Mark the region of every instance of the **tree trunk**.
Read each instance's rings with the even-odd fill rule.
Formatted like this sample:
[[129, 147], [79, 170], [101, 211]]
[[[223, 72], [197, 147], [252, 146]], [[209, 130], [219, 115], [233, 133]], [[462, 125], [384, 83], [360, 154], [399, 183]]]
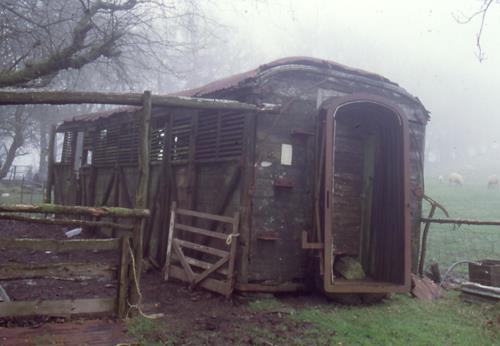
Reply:
[[18, 149], [24, 144], [24, 126], [23, 115], [25, 107], [24, 104], [16, 107], [15, 115], [15, 119], [14, 134], [12, 142], [7, 152], [6, 158], [3, 164], [0, 169], [0, 179], [3, 179], [8, 173], [17, 154]]

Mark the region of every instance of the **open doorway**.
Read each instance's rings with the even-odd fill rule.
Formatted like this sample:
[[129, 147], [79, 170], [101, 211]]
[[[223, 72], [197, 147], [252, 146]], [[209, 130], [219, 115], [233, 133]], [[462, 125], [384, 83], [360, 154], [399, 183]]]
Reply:
[[[385, 99], [368, 95], [352, 95], [330, 101], [323, 111], [325, 118], [325, 163], [324, 168], [322, 220], [324, 235], [324, 287], [327, 292], [348, 292], [371, 293], [405, 291], [410, 289], [410, 236], [408, 195], [409, 191], [408, 161], [409, 157], [408, 134], [408, 126], [401, 110]], [[350, 272], [348, 276], [340, 270], [347, 265]]]

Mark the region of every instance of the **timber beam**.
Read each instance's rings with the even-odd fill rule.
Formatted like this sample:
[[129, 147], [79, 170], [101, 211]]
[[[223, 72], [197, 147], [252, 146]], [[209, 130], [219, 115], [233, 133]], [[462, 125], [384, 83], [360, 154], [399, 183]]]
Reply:
[[[10, 91], [0, 91], [0, 105], [42, 104], [60, 105], [65, 104], [107, 104], [120, 105], [143, 106], [143, 93], [90, 92], [52, 91], [22, 91], [12, 90]], [[233, 100], [177, 96], [167, 95], [151, 95], [151, 105], [161, 107], [174, 107], [198, 109], [233, 110], [263, 112], [279, 112], [279, 105], [269, 104], [256, 105]]]

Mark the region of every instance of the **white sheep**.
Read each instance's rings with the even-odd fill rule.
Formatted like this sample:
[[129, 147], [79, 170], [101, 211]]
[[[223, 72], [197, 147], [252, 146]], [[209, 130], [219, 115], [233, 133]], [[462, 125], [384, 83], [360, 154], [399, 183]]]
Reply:
[[448, 177], [448, 181], [450, 185], [461, 186], [463, 185], [464, 181], [464, 180], [463, 176], [458, 173], [457, 173], [453, 172], [455, 173], [450, 173]]
[[494, 189], [499, 187], [499, 183], [500, 183], [499, 179], [496, 175], [492, 175], [488, 177], [487, 187], [490, 189]]

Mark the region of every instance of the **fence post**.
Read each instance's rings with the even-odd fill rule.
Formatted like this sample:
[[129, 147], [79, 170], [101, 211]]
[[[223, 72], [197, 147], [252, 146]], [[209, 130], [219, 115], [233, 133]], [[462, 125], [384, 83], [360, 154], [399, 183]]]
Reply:
[[[138, 162], [138, 182], [135, 199], [135, 208], [146, 209], [148, 202], [149, 175], [150, 173], [150, 147], [149, 138], [151, 115], [151, 108], [152, 102], [151, 91], [145, 91], [143, 97], [143, 105], [141, 121], [139, 127], [139, 139]], [[133, 285], [130, 293], [132, 305], [138, 304], [140, 299], [140, 292], [136, 289], [139, 287], [142, 267], [143, 253], [143, 236], [144, 230], [147, 224], [146, 219], [142, 218], [140, 222], [136, 222], [132, 240], [133, 240], [135, 267], [135, 272], [136, 276], [134, 279], [138, 281]]]
[[129, 292], [130, 280], [130, 276], [128, 275], [129, 269], [129, 236], [124, 234], [121, 238], [121, 248], [118, 284], [118, 293], [117, 314], [118, 318], [122, 319], [126, 317], [127, 309], [127, 293]]

